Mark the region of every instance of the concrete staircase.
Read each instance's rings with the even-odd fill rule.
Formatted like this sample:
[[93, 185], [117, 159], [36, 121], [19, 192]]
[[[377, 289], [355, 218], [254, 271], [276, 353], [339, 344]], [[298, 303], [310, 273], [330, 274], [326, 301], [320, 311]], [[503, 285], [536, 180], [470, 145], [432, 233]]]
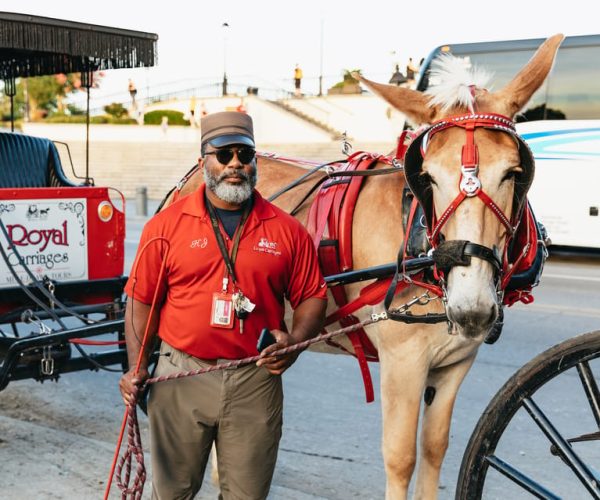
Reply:
[[272, 100], [271, 103], [302, 119], [326, 132], [330, 135], [332, 140], [342, 139], [343, 133], [330, 125], [324, 121], [322, 121], [307, 113], [303, 112], [291, 105], [285, 100]]

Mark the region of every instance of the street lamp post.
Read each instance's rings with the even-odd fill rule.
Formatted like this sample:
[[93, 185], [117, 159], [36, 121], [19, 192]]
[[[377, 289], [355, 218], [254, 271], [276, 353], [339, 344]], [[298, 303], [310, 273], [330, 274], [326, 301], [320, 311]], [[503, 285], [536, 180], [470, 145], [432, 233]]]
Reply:
[[320, 43], [320, 65], [319, 86], [319, 90], [318, 95], [319, 97], [323, 95], [322, 89], [323, 81], [323, 56], [324, 34], [324, 21], [325, 20], [321, 19]]
[[222, 85], [222, 95], [227, 96], [228, 92], [227, 85], [228, 87], [227, 73], [226, 75], [227, 55], [227, 28], [229, 28], [229, 24], [226, 22], [222, 22], [223, 34], [223, 69], [224, 69]]

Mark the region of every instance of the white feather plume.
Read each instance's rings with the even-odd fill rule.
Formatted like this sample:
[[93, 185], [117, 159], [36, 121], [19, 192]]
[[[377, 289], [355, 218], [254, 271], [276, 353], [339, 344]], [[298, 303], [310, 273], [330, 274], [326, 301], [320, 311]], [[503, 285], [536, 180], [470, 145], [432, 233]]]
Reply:
[[429, 77], [430, 84], [426, 94], [431, 96], [430, 105], [439, 105], [444, 112], [455, 106], [462, 106], [472, 108], [474, 101], [470, 86], [486, 89], [493, 75], [487, 71], [471, 64], [469, 58], [462, 58], [447, 54], [441, 54], [433, 61]]

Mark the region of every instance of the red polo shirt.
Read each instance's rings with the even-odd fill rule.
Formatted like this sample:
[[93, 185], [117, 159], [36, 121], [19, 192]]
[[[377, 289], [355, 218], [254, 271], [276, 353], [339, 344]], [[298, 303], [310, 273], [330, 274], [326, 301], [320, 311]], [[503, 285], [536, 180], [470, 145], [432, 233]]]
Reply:
[[[233, 328], [227, 329], [210, 326], [213, 294], [222, 290], [222, 281], [227, 272], [204, 202], [204, 184], [196, 192], [174, 203], [150, 219], [144, 228], [130, 277], [125, 288], [127, 295], [148, 305], [152, 302], [163, 257], [166, 263], [159, 290], [159, 299], [162, 304], [158, 335], [175, 348], [197, 357], [207, 359], [236, 359], [256, 354], [256, 343], [262, 328], [284, 329], [284, 297], [294, 309], [305, 300], [314, 297], [326, 300], [326, 286], [320, 271], [314, 246], [307, 231], [296, 219], [265, 200], [255, 190], [253, 207], [244, 227], [239, 246], [235, 267], [239, 288], [256, 306], [244, 321], [242, 334], [238, 319], [234, 318]], [[222, 229], [222, 234], [230, 252], [233, 242]], [[231, 279], [228, 292], [233, 291]]]

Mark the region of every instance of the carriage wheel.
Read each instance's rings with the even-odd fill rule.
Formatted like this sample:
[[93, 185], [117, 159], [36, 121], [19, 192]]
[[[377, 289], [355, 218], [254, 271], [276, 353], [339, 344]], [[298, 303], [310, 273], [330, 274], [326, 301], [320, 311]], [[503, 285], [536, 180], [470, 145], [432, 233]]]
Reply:
[[569, 339], [543, 352], [517, 371], [493, 398], [482, 415], [471, 437], [462, 461], [456, 492], [456, 499], [465, 500], [504, 498], [518, 499], [535, 497], [546, 499], [571, 498], [600, 498], [600, 394], [594, 373], [600, 377], [600, 330]]

